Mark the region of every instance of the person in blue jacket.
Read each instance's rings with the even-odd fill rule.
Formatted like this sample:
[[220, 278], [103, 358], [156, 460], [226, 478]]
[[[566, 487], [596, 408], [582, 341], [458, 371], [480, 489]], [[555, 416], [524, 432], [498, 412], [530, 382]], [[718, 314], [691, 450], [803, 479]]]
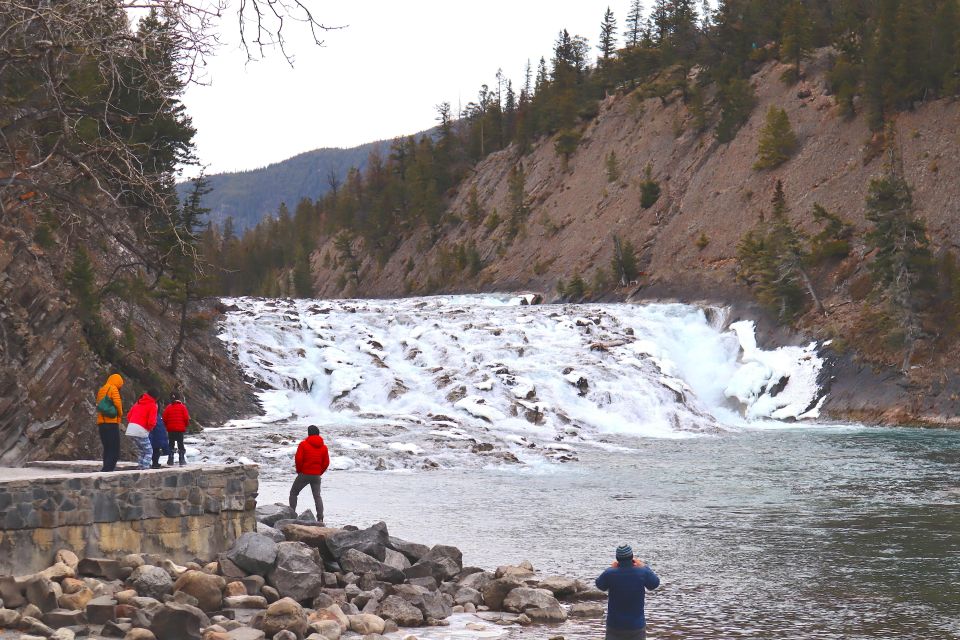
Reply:
[[660, 585], [660, 579], [644, 562], [635, 558], [631, 547], [625, 544], [616, 548], [616, 561], [595, 580], [598, 589], [609, 592], [605, 640], [646, 640], [646, 622], [644, 610], [645, 590], [654, 590]]
[[158, 469], [162, 468], [159, 462], [161, 456], [168, 455], [168, 466], [172, 466], [172, 455], [167, 430], [162, 418], [161, 412], [158, 411], [156, 424], [150, 432], [149, 438], [153, 449], [151, 469]]

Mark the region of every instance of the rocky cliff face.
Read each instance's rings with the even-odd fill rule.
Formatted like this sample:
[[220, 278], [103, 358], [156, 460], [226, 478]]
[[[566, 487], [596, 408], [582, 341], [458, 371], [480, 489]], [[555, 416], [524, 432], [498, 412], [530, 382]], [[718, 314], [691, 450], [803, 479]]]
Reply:
[[214, 334], [216, 310], [210, 307], [205, 314], [211, 324], [193, 335], [187, 345], [176, 377], [163, 371], [175, 341], [177, 325], [173, 310], [165, 313], [155, 304], [139, 303], [114, 297], [104, 299], [103, 320], [119, 343], [125, 327], [136, 343], [122, 352], [119, 363], [105, 363], [88, 345], [64, 282], [72, 254], [70, 243], [83, 243], [90, 249], [98, 275], [97, 286], [104, 286], [116, 268], [130, 257], [120, 245], [83, 230], [83, 223], [59, 229], [56, 242], [43, 249], [34, 242], [36, 215], [32, 207], [22, 206], [8, 211], [0, 226], [0, 465], [16, 465], [28, 459], [98, 458], [101, 452], [94, 409], [94, 394], [109, 374], [118, 370], [127, 381], [121, 393], [126, 408], [158, 378], [165, 391], [181, 386], [198, 425], [205, 425], [257, 411], [253, 396]]
[[[697, 130], [696, 119], [677, 93], [664, 99], [639, 99], [636, 94], [611, 96], [602, 102], [598, 117], [584, 126], [579, 147], [566, 164], [555, 152], [553, 139], [542, 140], [524, 157], [511, 148], [486, 158], [452, 198], [451, 211], [458, 219], [438, 232], [421, 228], [405, 234], [399, 249], [383, 267], [368, 257], [361, 268], [359, 285], [344, 284], [331, 238], [312, 256], [319, 296], [391, 296], [427, 292], [532, 289], [552, 295], [558, 281], [579, 274], [589, 282], [598, 269], [609, 269], [616, 237], [637, 247], [644, 275], [634, 284], [611, 295], [638, 300], [664, 297], [750, 305], [751, 294], [734, 279], [736, 244], [770, 207], [775, 180], [783, 181], [792, 217], [813, 233], [816, 229], [810, 210], [816, 202], [864, 230], [864, 201], [870, 178], [881, 173], [883, 159], [862, 116], [848, 119], [839, 115], [825, 80], [829, 52], [821, 50], [806, 66], [804, 80], [790, 87], [779, 80], [785, 66], [771, 62], [752, 78], [758, 100], [752, 116], [731, 143], [718, 144], [711, 129]], [[855, 383], [830, 406], [833, 416], [899, 422], [950, 423], [960, 408], [955, 345], [945, 348], [935, 335], [919, 348], [915, 361], [920, 367], [904, 379], [888, 364], [895, 359], [874, 346], [863, 316], [869, 311], [861, 296], [852, 294], [850, 284], [865, 277], [868, 258], [861, 242], [849, 259], [816, 272], [816, 284], [831, 315], [825, 318], [808, 315], [799, 321], [800, 334], [836, 339], [837, 356], [850, 380], [888, 381], [875, 387], [876, 401]], [[943, 100], [922, 104], [896, 118], [897, 141], [919, 213], [925, 220], [935, 249], [951, 248], [960, 236], [960, 104]], [[800, 143], [790, 161], [772, 171], [754, 171], [759, 134], [769, 106], [785, 108]], [[470, 193], [475, 188], [486, 217], [496, 211], [501, 219], [509, 215], [508, 174], [518, 161], [524, 166], [530, 212], [523, 230], [511, 240], [503, 223], [494, 229], [466, 222]], [[460, 242], [475, 243], [485, 266], [476, 278], [451, 270], [444, 256]], [[647, 164], [663, 193], [648, 210], [640, 207], [640, 184]], [[618, 158], [621, 178], [607, 181], [605, 159], [612, 150]]]

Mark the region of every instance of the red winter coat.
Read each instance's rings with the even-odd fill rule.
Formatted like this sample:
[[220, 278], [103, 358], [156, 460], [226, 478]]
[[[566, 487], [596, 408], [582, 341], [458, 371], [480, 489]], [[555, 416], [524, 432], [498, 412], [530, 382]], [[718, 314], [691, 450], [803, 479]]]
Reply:
[[322, 475], [327, 469], [330, 463], [328, 449], [321, 436], [314, 435], [310, 435], [299, 444], [295, 457], [295, 464], [297, 473], [301, 473], [307, 475]]
[[156, 402], [151, 396], [144, 394], [138, 400], [129, 411], [127, 417], [128, 423], [134, 423], [143, 427], [149, 432], [156, 426], [158, 410]]
[[186, 407], [180, 400], [169, 403], [163, 412], [162, 417], [168, 432], [185, 432], [190, 421], [189, 413]]

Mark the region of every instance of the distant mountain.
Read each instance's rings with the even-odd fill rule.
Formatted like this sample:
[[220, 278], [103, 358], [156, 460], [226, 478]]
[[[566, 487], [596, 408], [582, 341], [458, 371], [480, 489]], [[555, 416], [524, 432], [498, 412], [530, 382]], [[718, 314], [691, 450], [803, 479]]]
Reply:
[[[325, 194], [328, 189], [328, 176], [332, 170], [342, 181], [351, 167], [363, 168], [370, 153], [378, 148], [387, 149], [389, 142], [374, 142], [347, 149], [337, 148], [324, 148], [303, 153], [283, 161], [262, 168], [238, 172], [208, 175], [212, 191], [204, 199], [204, 205], [211, 209], [210, 220], [221, 226], [226, 219], [232, 217], [237, 233], [254, 226], [266, 216], [275, 214], [281, 202], [285, 202], [292, 210], [303, 197], [315, 199]], [[182, 183], [177, 186], [181, 201], [190, 188], [190, 183]]]

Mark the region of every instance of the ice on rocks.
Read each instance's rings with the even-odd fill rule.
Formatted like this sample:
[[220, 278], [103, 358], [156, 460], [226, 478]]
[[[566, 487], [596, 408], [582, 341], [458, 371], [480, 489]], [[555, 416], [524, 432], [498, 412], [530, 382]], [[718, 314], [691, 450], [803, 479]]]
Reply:
[[[434, 296], [396, 300], [273, 300], [238, 298], [224, 300], [229, 308], [219, 334], [257, 391], [265, 415], [206, 430], [194, 453], [197, 462], [235, 457], [241, 449], [245, 460], [263, 464], [267, 480], [278, 461], [291, 456], [308, 425], [317, 424], [331, 451], [331, 467], [338, 470], [484, 467], [506, 464], [538, 464], [573, 459], [578, 449], [590, 446], [612, 451], [625, 444], [621, 437], [683, 438], [763, 425], [763, 421], [816, 417], [823, 400], [817, 381], [824, 364], [815, 344], [767, 351], [757, 348], [753, 323], [744, 320], [726, 327], [726, 311], [676, 304], [539, 305], [525, 295]], [[257, 448], [250, 450], [245, 429], [257, 429]]]

